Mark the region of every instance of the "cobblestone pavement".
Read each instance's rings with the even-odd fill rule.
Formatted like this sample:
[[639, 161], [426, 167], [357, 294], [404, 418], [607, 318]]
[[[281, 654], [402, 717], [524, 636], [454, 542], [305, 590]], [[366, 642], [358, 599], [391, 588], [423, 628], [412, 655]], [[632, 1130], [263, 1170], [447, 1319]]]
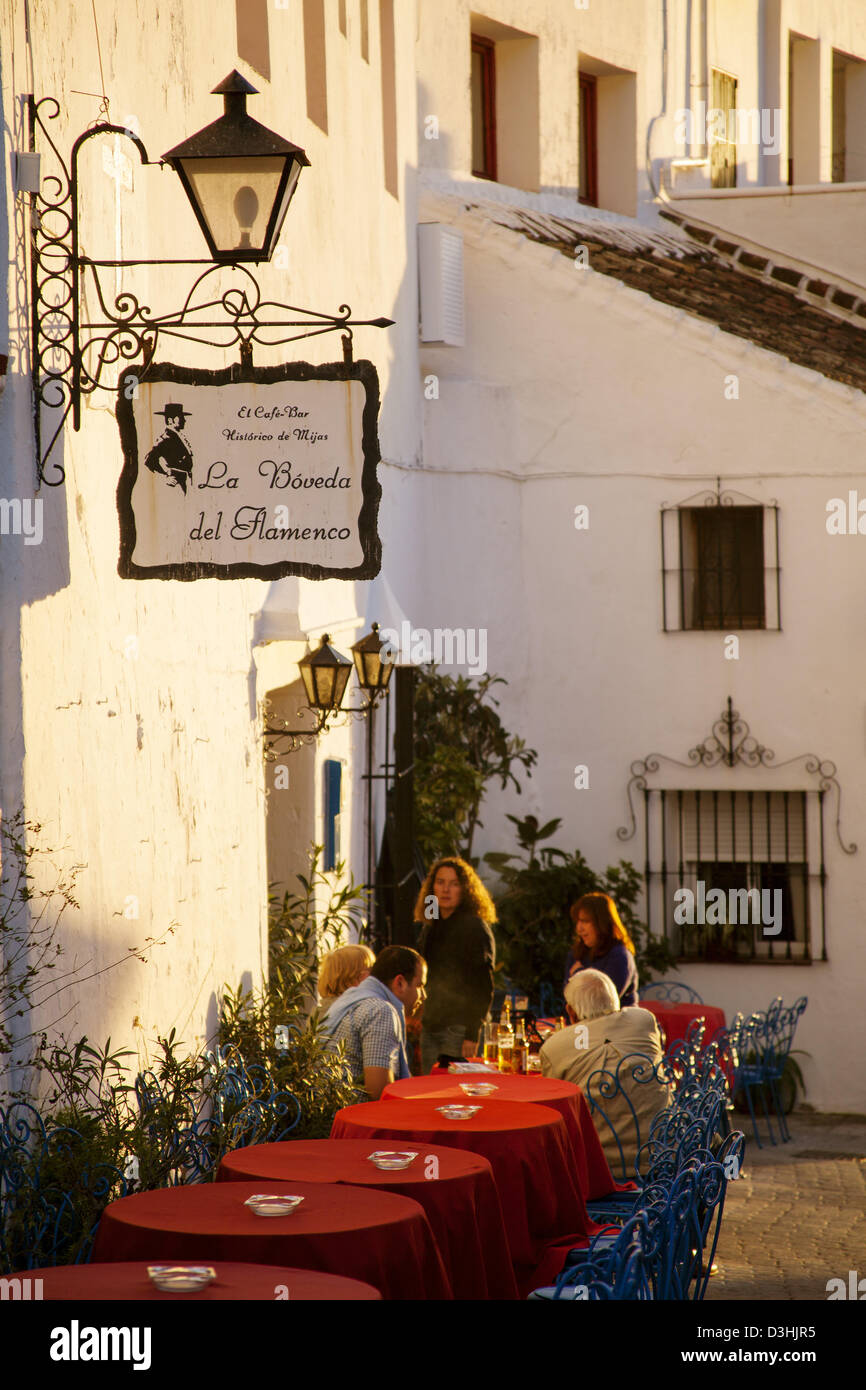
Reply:
[[866, 1116], [821, 1115], [799, 1112], [789, 1117], [792, 1142], [772, 1148], [767, 1143], [765, 1123], [761, 1123], [762, 1150], [757, 1148], [748, 1116], [735, 1117], [737, 1125], [746, 1134], [747, 1144], [742, 1177], [729, 1185], [716, 1260], [720, 1271], [709, 1280], [706, 1300], [827, 1300], [827, 1280], [842, 1278], [847, 1288], [850, 1270], [866, 1280]]

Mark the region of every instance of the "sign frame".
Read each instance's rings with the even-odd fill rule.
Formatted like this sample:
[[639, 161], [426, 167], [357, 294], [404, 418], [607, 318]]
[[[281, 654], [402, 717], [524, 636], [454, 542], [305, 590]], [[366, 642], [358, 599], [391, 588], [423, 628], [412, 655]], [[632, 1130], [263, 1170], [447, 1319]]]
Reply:
[[[381, 459], [378, 432], [380, 397], [378, 373], [372, 361], [364, 360], [316, 365], [301, 361], [266, 367], [236, 365], [215, 371], [186, 367], [169, 362], [155, 363], [140, 375], [131, 367], [120, 374], [116, 412], [124, 461], [116, 493], [120, 535], [119, 577], [138, 580], [154, 579], [190, 581], [207, 578], [230, 579], [255, 578], [267, 581], [292, 576], [314, 579], [371, 580], [380, 572], [382, 547], [378, 531], [378, 514], [382, 491], [377, 469]], [[144, 384], [167, 382], [184, 386], [221, 386], [248, 383], [267, 385], [289, 382], [327, 381], [332, 382], [359, 381], [366, 390], [362, 418], [361, 508], [358, 517], [359, 538], [363, 556], [362, 564], [347, 569], [293, 560], [259, 565], [246, 562], [218, 564], [211, 561], [171, 563], [149, 566], [137, 565], [132, 558], [138, 536], [131, 498], [139, 473], [138, 442], [134, 419], [133, 396], [127, 392], [131, 380]]]

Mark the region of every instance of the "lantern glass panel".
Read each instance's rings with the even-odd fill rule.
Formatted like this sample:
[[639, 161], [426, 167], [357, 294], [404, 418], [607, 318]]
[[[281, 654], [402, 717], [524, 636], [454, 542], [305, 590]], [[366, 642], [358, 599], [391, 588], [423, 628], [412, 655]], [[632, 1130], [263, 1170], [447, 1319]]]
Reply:
[[310, 707], [316, 707], [317, 702], [315, 681], [314, 676], [314, 671], [308, 663], [300, 662], [299, 667], [305, 689], [308, 703]]
[[335, 678], [334, 688], [335, 690], [334, 708], [340, 708], [346, 690], [351, 670], [351, 664], [342, 665], [334, 674]]
[[[246, 158], [183, 158], [180, 162], [216, 250], [221, 253], [248, 253], [264, 250], [273, 207], [277, 198], [286, 160], [284, 156]], [[289, 184], [292, 193], [297, 182], [300, 166], [295, 164]], [[282, 218], [288, 206], [290, 194], [282, 199]]]
[[370, 690], [379, 688], [381, 666], [380, 653], [369, 650], [365, 651], [361, 650], [354, 653], [359, 682], [363, 689]]

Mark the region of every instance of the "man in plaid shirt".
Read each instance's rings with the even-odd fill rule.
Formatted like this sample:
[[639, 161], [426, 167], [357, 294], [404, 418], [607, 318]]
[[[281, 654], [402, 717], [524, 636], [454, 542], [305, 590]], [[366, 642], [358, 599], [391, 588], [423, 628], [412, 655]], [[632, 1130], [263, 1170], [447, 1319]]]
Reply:
[[408, 947], [390, 946], [380, 952], [367, 979], [345, 991], [332, 1005], [324, 1025], [334, 1045], [344, 1042], [347, 1062], [356, 1085], [363, 1090], [362, 1099], [378, 1100], [387, 1083], [410, 1076], [407, 1055], [405, 1017], [416, 1012], [425, 999], [426, 963], [418, 953]]

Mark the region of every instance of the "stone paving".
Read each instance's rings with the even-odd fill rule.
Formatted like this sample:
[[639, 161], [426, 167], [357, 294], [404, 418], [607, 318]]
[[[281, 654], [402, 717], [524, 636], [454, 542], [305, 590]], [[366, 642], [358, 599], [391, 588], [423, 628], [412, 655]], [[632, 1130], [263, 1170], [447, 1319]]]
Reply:
[[765, 1122], [761, 1122], [762, 1149], [757, 1148], [748, 1116], [731, 1117], [746, 1135], [747, 1144], [742, 1177], [729, 1185], [716, 1261], [720, 1271], [709, 1280], [706, 1300], [828, 1300], [827, 1281], [840, 1277], [848, 1287], [850, 1270], [866, 1281], [866, 1116], [822, 1115], [800, 1111], [788, 1118], [792, 1142], [772, 1148], [768, 1145]]

